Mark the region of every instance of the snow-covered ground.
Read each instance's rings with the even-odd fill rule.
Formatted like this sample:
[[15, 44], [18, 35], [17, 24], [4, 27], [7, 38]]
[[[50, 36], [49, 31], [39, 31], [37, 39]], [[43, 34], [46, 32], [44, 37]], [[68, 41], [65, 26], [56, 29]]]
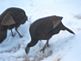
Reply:
[[[10, 30], [8, 30], [8, 34], [6, 40], [4, 40], [4, 42], [0, 44], [0, 61], [81, 61], [81, 35], [80, 37], [81, 33], [81, 9], [80, 4], [81, 4], [81, 0], [0, 0], [0, 14], [6, 9], [9, 7], [19, 7], [25, 10], [26, 13], [28, 17], [28, 21], [23, 25], [22, 24], [19, 28], [19, 33], [20, 31], [23, 36], [24, 36], [23, 38], [19, 38], [18, 34], [16, 33], [14, 29], [13, 30], [16, 35], [14, 36], [16, 37], [12, 37], [11, 34]], [[49, 15], [54, 15], [63, 16], [63, 20], [62, 21], [64, 25], [71, 29], [75, 32], [75, 35], [73, 35], [66, 31], [60, 31], [60, 33], [56, 35], [53, 36], [50, 40], [50, 47], [46, 49], [45, 53], [39, 52], [39, 51], [43, 46], [45, 42], [43, 41], [38, 43], [36, 46], [32, 47], [28, 55], [27, 56], [24, 50], [26, 46], [31, 39], [29, 32], [29, 28], [30, 24], [36, 20], [36, 19], [47, 16], [51, 16]], [[77, 17], [77, 15], [80, 15], [80, 16]]]

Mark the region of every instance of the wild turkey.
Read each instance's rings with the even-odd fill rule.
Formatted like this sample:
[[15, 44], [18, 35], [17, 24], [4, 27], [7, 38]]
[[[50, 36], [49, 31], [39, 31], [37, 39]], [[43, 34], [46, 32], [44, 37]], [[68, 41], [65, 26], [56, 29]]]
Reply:
[[23, 9], [15, 7], [13, 7], [6, 9], [0, 16], [0, 25], [2, 29], [3, 27], [3, 30], [11, 29], [12, 35], [13, 36], [14, 36], [12, 30], [12, 28], [16, 28], [15, 29], [21, 38], [23, 36], [17, 31], [19, 30], [17, 30], [20, 25], [25, 23], [28, 19], [28, 17], [26, 15], [25, 11]]
[[37, 20], [33, 23], [30, 25], [30, 30], [29, 28], [31, 39], [30, 44], [29, 42], [25, 49], [26, 53], [28, 53], [30, 49], [30, 47], [32, 47], [37, 44], [38, 41], [41, 40], [47, 40], [46, 44], [45, 45], [42, 50], [42, 51], [47, 47], [45, 46], [49, 46], [48, 41], [49, 43], [49, 40], [53, 35], [58, 34], [60, 30], [66, 30], [71, 33], [74, 34], [76, 34], [74, 32], [63, 25], [61, 21], [63, 17], [59, 16], [50, 16], [42, 18], [41, 18]]

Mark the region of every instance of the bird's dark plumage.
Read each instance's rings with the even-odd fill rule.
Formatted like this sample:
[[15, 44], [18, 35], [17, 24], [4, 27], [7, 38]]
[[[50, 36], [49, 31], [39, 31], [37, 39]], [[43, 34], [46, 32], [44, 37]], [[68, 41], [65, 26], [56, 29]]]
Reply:
[[[21, 38], [23, 36], [17, 31], [19, 30], [17, 30], [20, 25], [25, 23], [28, 19], [28, 18], [24, 10], [20, 8], [14, 7], [10, 7], [12, 8], [7, 8], [0, 16], [0, 29], [1, 33], [3, 31], [7, 31], [9, 29], [10, 29], [12, 33], [12, 36], [14, 36], [12, 30], [14, 27], [15, 29]], [[4, 33], [5, 33], [6, 32], [4, 32]]]
[[27, 54], [29, 51], [30, 47], [34, 47], [32, 46], [36, 45], [36, 43], [40, 40], [47, 40], [47, 42], [44, 47], [45, 48], [47, 44], [48, 46], [48, 42], [51, 37], [55, 34], [59, 33], [61, 29], [62, 30], [66, 30], [73, 34], [75, 33], [63, 25], [61, 20], [62, 20], [63, 17], [59, 16], [49, 16], [47, 17], [41, 18], [37, 20], [33, 23], [30, 25], [30, 30], [29, 28], [31, 39], [30, 43], [27, 44], [29, 45], [27, 45], [25, 50]]

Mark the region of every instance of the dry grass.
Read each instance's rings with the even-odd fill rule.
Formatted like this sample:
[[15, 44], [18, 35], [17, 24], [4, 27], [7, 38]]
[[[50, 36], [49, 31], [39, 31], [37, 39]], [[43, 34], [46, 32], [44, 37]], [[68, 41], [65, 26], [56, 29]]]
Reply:
[[29, 57], [26, 55], [23, 57], [16, 57], [16, 61], [30, 61]]
[[24, 60], [22, 61], [30, 61], [29, 57], [25, 55]]
[[62, 56], [58, 54], [59, 55], [54, 56], [54, 60], [52, 61], [61, 61], [62, 57]]
[[62, 59], [60, 58], [56, 58], [52, 61], [60, 61]]

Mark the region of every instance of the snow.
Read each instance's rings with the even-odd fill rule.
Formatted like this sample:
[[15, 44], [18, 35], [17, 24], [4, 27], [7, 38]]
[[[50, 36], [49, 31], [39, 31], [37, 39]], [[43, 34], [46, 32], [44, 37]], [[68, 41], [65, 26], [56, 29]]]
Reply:
[[[6, 9], [10, 7], [19, 7], [25, 10], [26, 13], [28, 17], [28, 20], [25, 24], [20, 26], [18, 30], [19, 30], [19, 32], [25, 37], [21, 38], [20, 38], [14, 29], [13, 30], [15, 34], [15, 37], [12, 37], [11, 34], [10, 30], [8, 30], [6, 41], [5, 39], [4, 42], [0, 44], [0, 61], [81, 61], [81, 35], [80, 37], [81, 33], [81, 20], [80, 16], [77, 17], [78, 16], [76, 15], [81, 15], [81, 10], [80, 3], [81, 5], [81, 0], [1, 0], [0, 3], [0, 14]], [[59, 34], [52, 36], [49, 43], [50, 45], [50, 47], [46, 49], [44, 53], [39, 51], [41, 50], [40, 49], [44, 46], [45, 42], [43, 39], [42, 42], [38, 42], [38, 44], [36, 46], [32, 47], [28, 55], [26, 54], [24, 50], [27, 44], [30, 42], [31, 38], [29, 32], [29, 28], [30, 24], [36, 20], [37, 19], [42, 17], [51, 16], [49, 15], [54, 15], [63, 16], [63, 18], [62, 23], [66, 26], [71, 29], [75, 32], [75, 35], [73, 35], [66, 31], [60, 31]], [[77, 18], [79, 17], [79, 19]]]

